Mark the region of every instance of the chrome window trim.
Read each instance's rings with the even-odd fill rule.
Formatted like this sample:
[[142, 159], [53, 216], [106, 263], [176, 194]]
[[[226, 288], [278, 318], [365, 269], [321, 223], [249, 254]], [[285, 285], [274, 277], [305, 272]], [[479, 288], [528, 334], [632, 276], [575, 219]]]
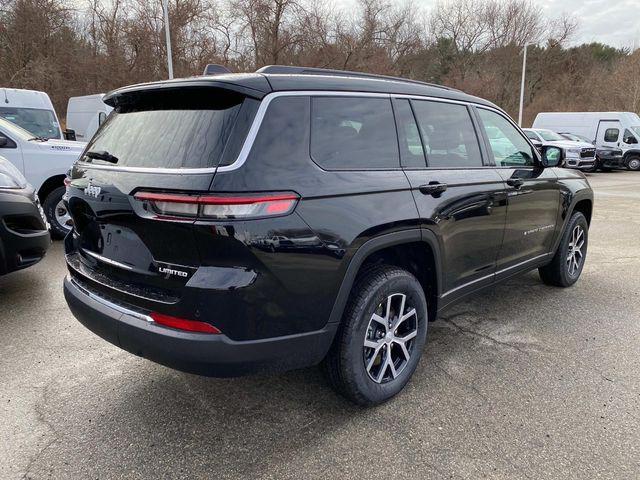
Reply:
[[[480, 106], [481, 104], [465, 101], [429, 96], [357, 91], [305, 90], [303, 91], [282, 91], [269, 93], [261, 101], [246, 138], [237, 159], [232, 163], [228, 165], [217, 167], [189, 168], [164, 168], [142, 167], [131, 167], [112, 165], [96, 165], [78, 160], [74, 164], [82, 168], [98, 170], [121, 171], [135, 173], [170, 174], [191, 175], [233, 171], [243, 166], [247, 159], [252, 148], [270, 103], [275, 99], [282, 97], [315, 96], [323, 97], [330, 96], [357, 97], [386, 98], [397, 98], [438, 101], [463, 105]], [[503, 114], [498, 108], [482, 105], [483, 108], [494, 110], [498, 113]]]

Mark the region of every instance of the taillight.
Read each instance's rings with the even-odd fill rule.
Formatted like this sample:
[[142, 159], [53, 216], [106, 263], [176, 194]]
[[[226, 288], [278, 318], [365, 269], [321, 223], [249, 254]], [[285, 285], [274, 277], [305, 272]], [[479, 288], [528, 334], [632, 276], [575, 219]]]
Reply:
[[193, 195], [151, 192], [138, 192], [134, 195], [135, 199], [144, 202], [150, 211], [161, 218], [224, 219], [243, 219], [285, 215], [293, 211], [299, 198], [298, 194], [290, 193], [249, 194], [235, 195], [230, 194], [210, 195]]
[[206, 322], [184, 319], [163, 314], [155, 312], [151, 312], [149, 316], [154, 320], [154, 322], [160, 325], [176, 329], [193, 332], [215, 334], [221, 334], [221, 331], [212, 325]]

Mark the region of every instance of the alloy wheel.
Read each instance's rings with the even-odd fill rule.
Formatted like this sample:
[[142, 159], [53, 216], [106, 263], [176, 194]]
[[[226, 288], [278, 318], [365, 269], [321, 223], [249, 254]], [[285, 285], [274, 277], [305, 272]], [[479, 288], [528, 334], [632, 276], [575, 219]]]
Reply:
[[71, 229], [73, 225], [73, 221], [69, 212], [66, 206], [61, 199], [55, 207], [55, 221], [63, 228], [67, 230]]
[[370, 378], [377, 383], [385, 383], [397, 378], [408, 364], [414, 349], [414, 340], [418, 332], [418, 318], [416, 308], [407, 304], [407, 295], [400, 293], [395, 293], [388, 296], [386, 300], [380, 303], [371, 317], [365, 334], [363, 355], [365, 368]]
[[574, 277], [578, 271], [583, 261], [584, 257], [583, 249], [585, 241], [583, 228], [579, 225], [576, 225], [572, 232], [571, 240], [569, 244], [569, 249], [566, 261], [569, 274]]

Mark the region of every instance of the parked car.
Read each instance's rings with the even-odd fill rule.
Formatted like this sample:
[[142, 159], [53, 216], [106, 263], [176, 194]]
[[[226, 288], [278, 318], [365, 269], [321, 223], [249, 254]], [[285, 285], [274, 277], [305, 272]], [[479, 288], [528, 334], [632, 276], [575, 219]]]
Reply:
[[50, 239], [47, 221], [34, 190], [15, 166], [4, 158], [0, 156], [0, 275], [29, 267], [40, 261], [44, 256], [50, 244]]
[[106, 121], [107, 117], [113, 108], [105, 104], [103, 101], [104, 94], [94, 94], [85, 96], [71, 97], [68, 101], [66, 123], [68, 135], [77, 140], [84, 141], [89, 141], [101, 125]]
[[559, 131], [561, 132], [555, 132], [557, 133], [563, 137], [569, 140], [576, 142], [587, 143], [593, 145], [595, 145], [595, 141], [591, 140], [588, 138], [584, 136], [575, 134], [568, 132], [563, 132]]
[[553, 131], [545, 129], [540, 129], [527, 128], [522, 129], [535, 146], [550, 145], [561, 148], [564, 152], [565, 162], [563, 166], [576, 169], [588, 171], [593, 169], [596, 162], [596, 149], [593, 144], [586, 142], [576, 142], [565, 138]]
[[52, 230], [52, 236], [60, 238], [70, 231], [71, 219], [62, 198], [65, 192], [64, 180], [66, 173], [85, 147], [86, 143], [63, 140], [48, 139], [39, 137], [0, 117], [0, 154], [10, 161], [25, 176], [27, 180], [36, 190], [39, 199], [43, 206]]
[[568, 131], [594, 139], [597, 148], [620, 148], [623, 153], [624, 166], [631, 170], [640, 170], [640, 118], [636, 113], [630, 112], [541, 112], [536, 117], [533, 124], [533, 128], [543, 128], [561, 131]]
[[[323, 362], [332, 386], [353, 401], [368, 406], [386, 401], [403, 389], [416, 368], [426, 340], [428, 320], [471, 293], [537, 267], [545, 284], [567, 287], [577, 282], [585, 262], [593, 193], [581, 171], [553, 168], [562, 160], [560, 147], [543, 146], [540, 154], [509, 116], [490, 102], [450, 89], [409, 80], [330, 70], [270, 66], [251, 74], [236, 74], [152, 83], [122, 88], [106, 95], [105, 102], [116, 108], [71, 171], [67, 205], [74, 220], [73, 232], [64, 239], [69, 274], [63, 284], [70, 311], [89, 329], [123, 349], [172, 368], [205, 375], [226, 376], [303, 367]], [[265, 239], [283, 237], [275, 252], [266, 247]]]
[[[622, 149], [606, 147], [607, 148], [596, 148], [596, 160], [594, 166], [590, 171], [594, 172], [598, 170], [607, 171], [616, 168], [625, 168]], [[567, 132], [558, 132], [560, 135], [569, 140], [582, 143], [587, 143], [596, 144], [590, 141], [585, 137]]]
[[32, 136], [50, 139], [62, 139], [63, 135], [58, 118], [52, 103], [48, 95], [44, 92], [39, 91], [9, 88], [0, 88], [0, 118], [4, 118], [13, 123], [32, 133]]

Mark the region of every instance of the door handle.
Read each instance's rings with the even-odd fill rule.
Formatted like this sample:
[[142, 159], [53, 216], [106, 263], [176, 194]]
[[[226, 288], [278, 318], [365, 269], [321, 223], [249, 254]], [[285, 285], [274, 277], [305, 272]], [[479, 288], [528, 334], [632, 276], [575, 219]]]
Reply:
[[518, 189], [523, 186], [524, 182], [524, 180], [520, 178], [511, 178], [506, 181], [507, 185], [514, 187], [516, 189]]
[[436, 198], [440, 196], [443, 192], [447, 190], [447, 184], [440, 183], [436, 181], [433, 181], [428, 184], [421, 185], [418, 187], [420, 192], [425, 195], [430, 195]]

